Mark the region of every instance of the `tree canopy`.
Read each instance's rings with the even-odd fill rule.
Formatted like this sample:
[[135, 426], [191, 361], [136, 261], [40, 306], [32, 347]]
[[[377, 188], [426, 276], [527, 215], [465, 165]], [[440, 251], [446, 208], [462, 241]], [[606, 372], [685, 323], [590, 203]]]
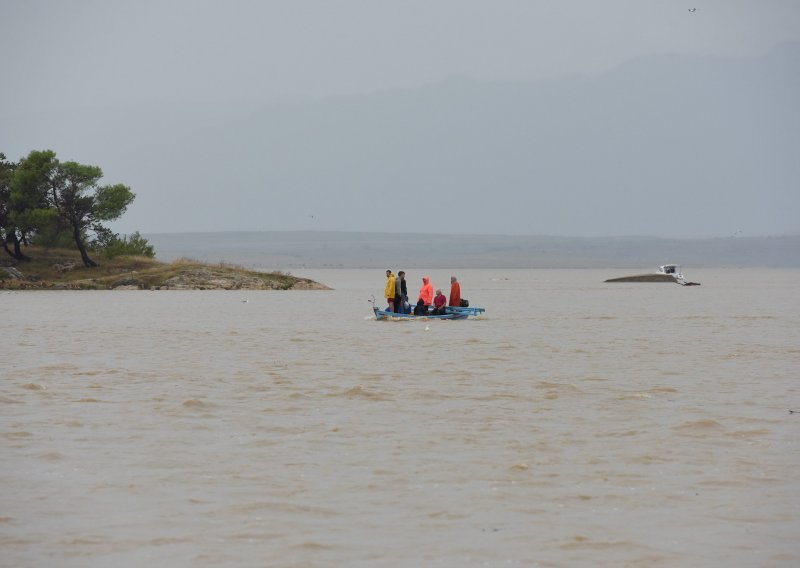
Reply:
[[17, 163], [7, 161], [4, 155], [0, 153], [0, 233], [5, 251], [19, 261], [29, 258], [21, 251], [21, 245], [30, 243], [33, 237], [47, 235], [51, 240], [68, 236], [78, 249], [85, 267], [97, 266], [88, 253], [89, 249], [110, 247], [116, 250], [132, 247], [148, 256], [155, 254], [137, 232], [135, 239], [120, 238], [102, 223], [118, 219], [136, 197], [129, 187], [122, 184], [99, 185], [103, 175], [101, 167], [81, 164], [73, 161], [60, 162], [52, 150], [31, 152]]

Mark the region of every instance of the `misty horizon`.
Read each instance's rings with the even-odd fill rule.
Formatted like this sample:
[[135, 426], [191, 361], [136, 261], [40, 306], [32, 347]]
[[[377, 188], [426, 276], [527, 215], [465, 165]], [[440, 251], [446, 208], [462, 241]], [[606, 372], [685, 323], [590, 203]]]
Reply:
[[[274, 230], [266, 229], [262, 230], [240, 229], [223, 229], [204, 231], [191, 230], [185, 231], [148, 231], [147, 234], [168, 235], [244, 234], [278, 233], [285, 234], [293, 233], [312, 234], [343, 234], [372, 235], [463, 236], [488, 237], [523, 237], [546, 238], [583, 239], [668, 239], [680, 241], [700, 240], [737, 239], [754, 239], [795, 237], [800, 236], [800, 232], [795, 232], [749, 235], [739, 233], [728, 235], [719, 235], [704, 237], [666, 237], [653, 234], [620, 234], [598, 235], [572, 235], [568, 234], [560, 235], [540, 233], [508, 233], [498, 232], [494, 233], [478, 232], [431, 232], [417, 231], [411, 232], [396, 230], [357, 231], [344, 229], [339, 230], [309, 229]], [[128, 237], [131, 233], [121, 233]]]
[[667, 263], [677, 263], [689, 267], [753, 267], [800, 268], [800, 236], [687, 239], [648, 237], [573, 237], [505, 235], [451, 235], [445, 234], [288, 231], [240, 231], [236, 232], [173, 233], [147, 233], [143, 235], [155, 246], [157, 259], [166, 261], [189, 258], [210, 262], [225, 262], [260, 268], [376, 268], [390, 266], [441, 268], [651, 268]]

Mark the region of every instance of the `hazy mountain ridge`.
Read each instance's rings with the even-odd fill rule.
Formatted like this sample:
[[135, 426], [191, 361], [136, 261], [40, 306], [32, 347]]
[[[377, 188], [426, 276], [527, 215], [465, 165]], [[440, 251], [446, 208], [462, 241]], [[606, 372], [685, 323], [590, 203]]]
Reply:
[[667, 263], [678, 263], [688, 267], [753, 267], [800, 268], [800, 236], [702, 239], [667, 239], [647, 237], [581, 238], [535, 236], [468, 235], [322, 232], [270, 232], [149, 234], [145, 235], [156, 248], [158, 259], [168, 261], [184, 257], [210, 262], [227, 262], [262, 268], [282, 269], [335, 267], [348, 268], [383, 268], [392, 267], [421, 268], [631, 268], [654, 267]]
[[64, 157], [101, 164], [109, 180], [128, 183], [140, 195], [125, 220], [133, 230], [252, 229], [287, 229], [579, 235], [650, 234], [682, 237], [797, 233], [800, 229], [797, 181], [800, 177], [800, 78], [797, 74], [800, 46], [789, 44], [753, 61], [670, 55], [639, 58], [595, 77], [571, 77], [522, 83], [486, 83], [456, 79], [412, 89], [233, 108], [179, 108], [155, 105], [49, 117], [0, 117], [1, 147], [12, 158], [32, 148], [51, 147]]

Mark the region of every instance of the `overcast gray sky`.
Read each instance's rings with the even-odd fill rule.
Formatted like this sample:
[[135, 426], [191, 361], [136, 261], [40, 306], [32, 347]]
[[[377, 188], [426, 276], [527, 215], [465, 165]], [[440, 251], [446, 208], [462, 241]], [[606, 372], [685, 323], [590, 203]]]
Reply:
[[[206, 110], [252, 105], [417, 88], [459, 78], [492, 84], [524, 82], [563, 76], [600, 76], [631, 60], [663, 53], [755, 60], [784, 42], [800, 42], [800, 1], [796, 0], [517, 0], [293, 1], [121, 0], [0, 0], [0, 131], [0, 150], [16, 159], [31, 149], [52, 148], [63, 158], [101, 165], [111, 181], [131, 184], [138, 197], [121, 228], [153, 231], [217, 229], [311, 229], [315, 199], [335, 213], [336, 204], [316, 195], [298, 170], [271, 179], [269, 188], [280, 186], [283, 214], [259, 224], [247, 216], [248, 199], [241, 199], [241, 217], [234, 208], [212, 219], [210, 209], [220, 206], [200, 179], [192, 181], [197, 201], [197, 222], [175, 222], [184, 213], [177, 204], [190, 193], [176, 181], [157, 187], [153, 180], [166, 176], [163, 167], [140, 160], [132, 168], [123, 164], [122, 142], [108, 138], [97, 144], [95, 132], [59, 131], [58, 115], [170, 104]], [[551, 195], [546, 202], [565, 216], [559, 224], [526, 224], [521, 218], [512, 228], [515, 233], [606, 234], [641, 232], [643, 225], [580, 226], [566, 218], [569, 203], [558, 203]], [[348, 196], [348, 188], [371, 180], [329, 179], [350, 209], [366, 198], [383, 210], [384, 202], [361, 187]], [[338, 224], [331, 214], [320, 230], [374, 230], [375, 224], [355, 222], [343, 213]], [[798, 199], [775, 203], [789, 194], [785, 188], [795, 170], [787, 166], [772, 204], [777, 210], [796, 207]], [[496, 218], [484, 226], [441, 225], [441, 231], [502, 232], [504, 223]], [[444, 194], [444, 203], [461, 191], [444, 183], [428, 189]], [[769, 232], [769, 212], [764, 210], [755, 233]], [[707, 236], [708, 229], [686, 226], [684, 236]], [[174, 139], [173, 133], [152, 129], [152, 139]], [[763, 164], [773, 172], [784, 167], [779, 158]], [[793, 231], [798, 226], [779, 222], [777, 232]], [[623, 210], [618, 221], [644, 212]], [[410, 229], [437, 230], [427, 222]], [[178, 160], [184, 167], [191, 166], [191, 155]], [[538, 178], [530, 178], [525, 187], [541, 185]], [[37, 112], [48, 117], [36, 125]], [[756, 165], [747, 174], [758, 177]], [[316, 135], [308, 131], [309, 147]], [[303, 158], [314, 165], [316, 155]], [[235, 196], [236, 185], [225, 189]], [[297, 216], [287, 214], [296, 205]], [[292, 124], [283, 128], [294, 135]]]
[[392, 1], [370, 0], [232, 0], [3, 0], [0, 21], [0, 72], [6, 87], [0, 90], [2, 112], [16, 112], [44, 105], [63, 107], [152, 100], [209, 101], [324, 95], [416, 86], [454, 75], [484, 80], [523, 80], [563, 74], [600, 72], [631, 58], [656, 53], [683, 53], [750, 57], [761, 55], [780, 42], [800, 39], [800, 3], [796, 0], [416, 0]]

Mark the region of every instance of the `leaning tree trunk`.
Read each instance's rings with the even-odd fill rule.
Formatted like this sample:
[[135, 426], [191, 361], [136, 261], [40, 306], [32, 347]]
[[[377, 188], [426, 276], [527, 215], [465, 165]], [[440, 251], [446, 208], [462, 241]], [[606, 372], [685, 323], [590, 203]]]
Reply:
[[[32, 258], [24, 254], [21, 249], [20, 241], [15, 232], [13, 231], [7, 233], [6, 238], [3, 243], [3, 247], [9, 255], [19, 261], [30, 261]], [[9, 242], [13, 244], [14, 248], [13, 253], [8, 247]]]
[[94, 267], [98, 264], [89, 257], [79, 231], [76, 227], [73, 232], [73, 236], [77, 247], [80, 253], [83, 262], [86, 267]]
[[2, 243], [3, 247], [7, 254], [13, 258], [16, 258], [14, 252], [11, 251], [8, 246], [8, 242], [6, 239], [2, 239]]

